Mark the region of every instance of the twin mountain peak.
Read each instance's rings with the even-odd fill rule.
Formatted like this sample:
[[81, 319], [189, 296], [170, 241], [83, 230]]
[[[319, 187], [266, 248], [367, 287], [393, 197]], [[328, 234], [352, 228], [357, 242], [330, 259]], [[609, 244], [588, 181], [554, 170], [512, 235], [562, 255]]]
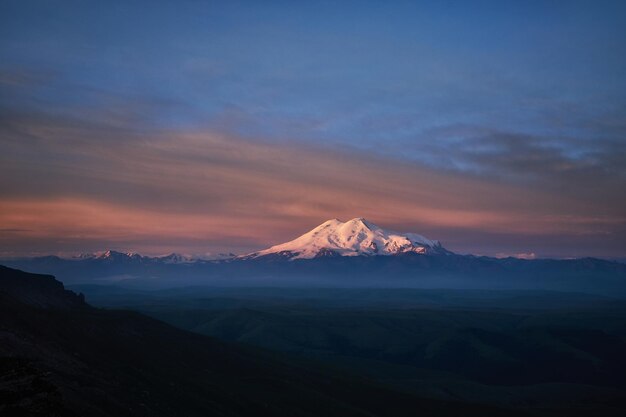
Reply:
[[355, 218], [345, 222], [336, 219], [328, 220], [310, 231], [291, 241], [268, 248], [245, 256], [247, 258], [256, 258], [271, 255], [279, 255], [294, 259], [310, 259], [325, 256], [356, 256], [395, 255], [403, 253], [434, 254], [444, 254], [449, 253], [439, 242], [414, 233], [400, 233], [387, 230], [381, 228], [363, 218]]
[[[232, 254], [220, 254], [215, 257], [203, 258], [209, 260], [242, 259], [242, 260], [276, 256], [287, 259], [311, 259], [320, 257], [394, 255], [406, 253], [427, 254], [451, 254], [439, 242], [414, 233], [401, 233], [383, 229], [361, 217], [343, 222], [337, 219], [328, 220], [306, 233], [295, 239], [288, 242], [273, 246], [267, 249], [240, 256]], [[126, 259], [131, 260], [147, 259], [136, 253], [124, 253], [110, 250], [102, 253], [80, 255], [77, 259], [93, 259], [113, 261]], [[169, 255], [153, 258], [165, 263], [188, 263], [196, 260], [191, 257], [173, 253]]]

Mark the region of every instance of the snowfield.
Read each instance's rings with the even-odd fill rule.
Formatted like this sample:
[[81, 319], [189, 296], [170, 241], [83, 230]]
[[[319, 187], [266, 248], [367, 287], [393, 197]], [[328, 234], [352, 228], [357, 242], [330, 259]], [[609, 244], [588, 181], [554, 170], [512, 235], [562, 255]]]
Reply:
[[310, 259], [322, 256], [359, 256], [392, 255], [409, 252], [420, 253], [447, 253], [438, 241], [428, 239], [418, 234], [410, 233], [399, 233], [383, 229], [369, 222], [363, 218], [355, 218], [345, 222], [336, 219], [328, 220], [315, 228], [292, 241], [244, 256], [246, 258], [254, 258], [274, 254], [279, 254], [294, 259]]

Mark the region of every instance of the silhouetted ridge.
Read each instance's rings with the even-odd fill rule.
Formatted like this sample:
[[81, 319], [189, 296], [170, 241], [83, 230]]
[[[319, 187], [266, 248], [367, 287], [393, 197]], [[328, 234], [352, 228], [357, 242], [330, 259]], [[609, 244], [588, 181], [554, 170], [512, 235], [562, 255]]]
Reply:
[[51, 275], [33, 274], [3, 266], [0, 266], [0, 291], [25, 304], [41, 308], [60, 308], [64, 309], [73, 308], [84, 308], [89, 306], [84, 302], [84, 297], [64, 288], [63, 284]]

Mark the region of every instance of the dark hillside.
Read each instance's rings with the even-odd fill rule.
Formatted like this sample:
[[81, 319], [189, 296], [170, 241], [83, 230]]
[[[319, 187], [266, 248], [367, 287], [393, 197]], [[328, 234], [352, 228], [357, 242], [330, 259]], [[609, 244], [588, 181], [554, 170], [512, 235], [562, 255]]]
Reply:
[[134, 312], [92, 309], [50, 276], [38, 276], [2, 267], [0, 278], [0, 367], [2, 374], [0, 381], [0, 414], [31, 416], [289, 416], [358, 416], [469, 415], [512, 415], [499, 409], [461, 403], [423, 399], [377, 386], [364, 380], [313, 368], [296, 362], [287, 362], [266, 351], [242, 347], [184, 331]]

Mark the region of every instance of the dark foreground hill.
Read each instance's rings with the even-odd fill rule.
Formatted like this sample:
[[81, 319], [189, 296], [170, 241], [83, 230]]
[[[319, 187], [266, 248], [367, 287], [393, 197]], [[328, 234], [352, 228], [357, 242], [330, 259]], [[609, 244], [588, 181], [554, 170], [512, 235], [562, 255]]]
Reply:
[[217, 341], [211, 338], [186, 332], [134, 312], [95, 309], [86, 304], [82, 297], [64, 289], [52, 276], [34, 275], [0, 266], [0, 414], [20, 416], [348, 416], [401, 416], [514, 415], [509, 411], [458, 402], [422, 399], [407, 393], [395, 392], [364, 380], [290, 360], [281, 359], [268, 352]]
[[243, 343], [326, 363], [420, 397], [488, 404], [548, 417], [625, 416], [626, 406], [626, 301], [616, 298], [571, 293], [524, 291], [478, 291], [399, 289], [193, 288], [157, 291], [126, 290], [122, 288], [85, 286], [80, 288], [95, 305], [131, 308], [184, 329], [232, 342]]

